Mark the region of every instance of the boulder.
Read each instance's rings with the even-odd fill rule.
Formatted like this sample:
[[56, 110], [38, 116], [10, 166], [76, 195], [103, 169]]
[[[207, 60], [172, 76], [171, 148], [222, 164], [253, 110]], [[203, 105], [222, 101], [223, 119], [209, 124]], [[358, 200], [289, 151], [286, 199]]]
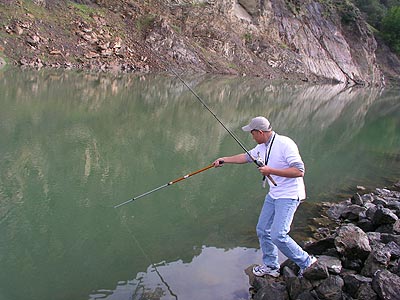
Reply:
[[361, 206], [364, 204], [363, 198], [361, 197], [359, 193], [356, 193], [356, 194], [352, 196], [351, 201], [352, 204], [355, 204]]
[[348, 206], [351, 202], [347, 200], [347, 201], [342, 202], [332, 206], [328, 209], [327, 213], [328, 217], [329, 217], [335, 220], [338, 220], [345, 210], [347, 210]]
[[376, 205], [371, 203], [368, 207], [366, 213], [366, 217], [371, 220], [374, 218], [374, 215], [378, 208]]
[[372, 220], [374, 224], [380, 226], [378, 225], [394, 224], [398, 219], [398, 218], [390, 209], [386, 208], [378, 208], [374, 214]]
[[388, 202], [383, 198], [378, 196], [375, 196], [373, 201], [371, 202], [374, 204], [378, 206], [379, 205], [384, 207], [386, 206]]
[[365, 232], [358, 227], [352, 224], [348, 224], [350, 225], [345, 225], [339, 228], [337, 232], [337, 236], [334, 241], [336, 249], [341, 255], [351, 259], [354, 258], [366, 259], [371, 251], [368, 238]]
[[304, 278], [298, 278], [293, 271], [288, 267], [284, 267], [282, 271], [284, 279], [286, 283], [287, 287], [287, 291], [289, 295], [290, 299], [299, 299], [299, 295], [300, 295], [308, 291], [312, 290], [312, 284], [308, 280], [303, 277]]
[[342, 291], [343, 285], [344, 287], [344, 282], [342, 278], [340, 276], [336, 275], [331, 275], [333, 276], [330, 276], [321, 283], [316, 289], [317, 294], [320, 299], [327, 300], [341, 300], [343, 296]]
[[390, 252], [382, 246], [378, 247], [377, 247], [372, 250], [364, 264], [364, 266], [361, 272], [362, 275], [372, 277], [375, 273], [377, 271], [386, 268], [390, 260]]
[[365, 218], [360, 220], [356, 223], [356, 226], [360, 228], [365, 232], [370, 232], [375, 230], [376, 229], [376, 225], [371, 221], [369, 219]]
[[372, 288], [371, 283], [363, 283], [359, 288], [356, 295], [355, 299], [362, 300], [378, 300], [378, 297], [374, 290]]
[[367, 209], [364, 207], [357, 205], [354, 204], [349, 206], [345, 209], [343, 211], [340, 216], [340, 217], [344, 219], [348, 219], [354, 221], [354, 220], [358, 220], [364, 217], [365, 219], [365, 216]]
[[305, 270], [304, 275], [303, 273], [304, 278], [311, 280], [319, 280], [328, 278], [329, 274], [327, 266], [322, 262], [318, 261]]
[[361, 196], [363, 203], [366, 204], [372, 202], [374, 200], [373, 195], [374, 194], [368, 193], [370, 194], [365, 194]]
[[260, 289], [258, 290], [256, 296], [255, 294], [254, 300], [289, 300], [289, 296], [286, 290], [286, 286], [284, 282], [283, 282], [268, 280], [264, 286]]
[[325, 255], [321, 255], [320, 257], [319, 255], [316, 265], [322, 265], [326, 266], [327, 270], [330, 274], [335, 274], [337, 275], [341, 273], [342, 269], [342, 264], [339, 258], [334, 257]]
[[[400, 223], [396, 208], [400, 206], [400, 193], [395, 193], [386, 189], [378, 190], [378, 196], [373, 193], [361, 196], [356, 194], [352, 199], [330, 206], [328, 211], [337, 226], [336, 230], [325, 228], [326, 236], [314, 242], [305, 245], [304, 250], [311, 254], [317, 255], [318, 261], [305, 270], [301, 279], [296, 276], [299, 268], [294, 262], [287, 260], [282, 264], [282, 276], [278, 278], [255, 278], [254, 274], [249, 275], [251, 284], [258, 291], [252, 299], [285, 299], [308, 300], [343, 300], [363, 300], [400, 299], [400, 234]], [[286, 294], [282, 289], [286, 285]]]
[[364, 284], [371, 284], [372, 282], [372, 278], [371, 278], [356, 274], [350, 274], [343, 276], [344, 284], [344, 288], [343, 290], [348, 293], [351, 297], [356, 298], [357, 298], [359, 288]]
[[386, 270], [381, 270], [376, 272], [372, 282], [372, 287], [373, 289], [381, 299], [390, 300], [395, 300], [399, 299], [400, 293], [400, 277], [397, 275], [390, 272]]
[[330, 249], [335, 248], [334, 238], [332, 237], [326, 237], [328, 238], [321, 239], [312, 243], [307, 244], [304, 246], [304, 250], [311, 254], [318, 255], [320, 255], [326, 253]]

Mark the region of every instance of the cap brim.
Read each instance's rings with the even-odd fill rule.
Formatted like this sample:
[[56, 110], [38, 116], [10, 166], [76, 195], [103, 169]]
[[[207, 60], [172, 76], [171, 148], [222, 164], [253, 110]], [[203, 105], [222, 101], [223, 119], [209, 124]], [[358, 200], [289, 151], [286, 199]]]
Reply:
[[248, 125], [244, 126], [243, 125], [242, 130], [248, 132], [252, 130], [250, 126]]

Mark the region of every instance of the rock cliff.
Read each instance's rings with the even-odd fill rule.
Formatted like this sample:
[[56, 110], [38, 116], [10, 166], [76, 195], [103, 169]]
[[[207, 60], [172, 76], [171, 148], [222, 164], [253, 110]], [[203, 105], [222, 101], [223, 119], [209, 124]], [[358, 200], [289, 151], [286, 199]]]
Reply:
[[349, 1], [323, 0], [174, 0], [158, 1], [154, 0], [140, 1], [83, 0], [67, 1], [45, 0], [26, 1], [22, 0], [0, 0], [0, 15], [3, 25], [0, 29], [0, 57], [24, 66], [37, 67], [75, 68], [122, 72], [158, 72], [173, 68], [185, 72], [205, 72], [257, 76], [273, 79], [281, 78], [308, 81], [325, 81], [380, 86], [385, 84], [389, 73], [391, 79], [400, 80], [400, 60], [392, 53], [389, 67], [386, 52], [381, 47], [377, 60], [377, 42], [357, 8]]

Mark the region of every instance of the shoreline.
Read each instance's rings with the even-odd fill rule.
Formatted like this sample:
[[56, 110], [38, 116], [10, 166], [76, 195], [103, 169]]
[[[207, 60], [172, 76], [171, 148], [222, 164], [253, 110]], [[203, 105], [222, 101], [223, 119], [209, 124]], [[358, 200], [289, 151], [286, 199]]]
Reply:
[[249, 278], [251, 299], [257, 300], [280, 299], [317, 299], [330, 300], [353, 299], [373, 300], [384, 299], [396, 299], [400, 293], [400, 180], [389, 188], [377, 188], [372, 192], [368, 192], [364, 194], [356, 193], [349, 199], [336, 203], [321, 203], [325, 208], [326, 217], [333, 222], [325, 227], [320, 227], [316, 231], [320, 238], [305, 245], [304, 250], [317, 257], [318, 261], [306, 270], [302, 278], [297, 277], [298, 267], [287, 259], [281, 266], [281, 276], [277, 278], [267, 276], [257, 277], [252, 274], [252, 266], [248, 267], [245, 271]]

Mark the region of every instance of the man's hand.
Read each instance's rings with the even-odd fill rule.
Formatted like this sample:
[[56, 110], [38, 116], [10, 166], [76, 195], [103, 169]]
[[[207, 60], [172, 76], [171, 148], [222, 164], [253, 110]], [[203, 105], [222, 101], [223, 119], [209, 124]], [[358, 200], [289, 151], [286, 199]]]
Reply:
[[224, 163], [224, 160], [221, 158], [219, 158], [213, 162], [213, 166], [216, 167], [222, 167]]
[[258, 167], [258, 169], [262, 175], [266, 176], [271, 175], [272, 168], [271, 168], [267, 166], [261, 166], [263, 167]]

